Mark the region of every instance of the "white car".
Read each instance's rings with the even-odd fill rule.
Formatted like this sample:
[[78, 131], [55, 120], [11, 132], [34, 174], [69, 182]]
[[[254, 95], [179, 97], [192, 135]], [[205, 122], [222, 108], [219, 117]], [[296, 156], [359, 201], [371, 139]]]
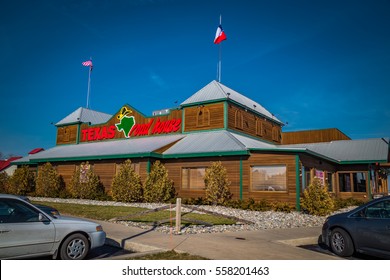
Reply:
[[84, 259], [91, 249], [104, 245], [106, 237], [101, 225], [93, 222], [80, 219], [63, 216], [50, 216], [32, 204], [12, 195], [0, 194], [0, 259], [7, 259], [26, 258], [49, 255], [63, 259]]

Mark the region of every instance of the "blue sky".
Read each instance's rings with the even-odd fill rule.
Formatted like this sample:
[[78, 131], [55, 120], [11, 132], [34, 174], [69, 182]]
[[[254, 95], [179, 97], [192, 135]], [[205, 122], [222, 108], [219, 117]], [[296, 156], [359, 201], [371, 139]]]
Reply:
[[92, 56], [94, 67], [91, 80], [90, 108], [113, 115], [123, 104], [129, 104], [149, 116], [153, 110], [174, 107], [176, 100], [180, 103], [217, 77], [218, 47], [213, 42], [220, 15], [228, 39], [222, 42], [222, 83], [258, 102], [285, 123], [284, 131], [330, 128], [336, 127], [353, 139], [390, 137], [390, 0], [363, 1], [325, 0], [314, 1], [296, 0], [221, 1], [211, 0], [184, 1], [170, 0], [71, 0], [0, 0], [0, 93], [1, 97], [0, 152], [4, 155], [25, 155], [31, 150], [38, 147], [49, 148], [55, 146], [56, 129], [54, 124], [78, 108], [86, 105], [88, 69], [80, 64]]

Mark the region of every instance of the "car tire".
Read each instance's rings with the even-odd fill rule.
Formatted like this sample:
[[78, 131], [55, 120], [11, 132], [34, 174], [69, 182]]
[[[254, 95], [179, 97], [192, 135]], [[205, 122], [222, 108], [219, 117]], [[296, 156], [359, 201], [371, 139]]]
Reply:
[[330, 238], [330, 246], [333, 252], [337, 255], [343, 257], [347, 257], [351, 256], [354, 252], [354, 246], [351, 238], [349, 234], [344, 230], [340, 228], [336, 228], [332, 230]]
[[74, 234], [66, 238], [62, 245], [60, 249], [60, 258], [64, 260], [80, 260], [85, 258], [89, 251], [89, 242], [87, 238], [83, 235], [78, 233], [79, 234]]

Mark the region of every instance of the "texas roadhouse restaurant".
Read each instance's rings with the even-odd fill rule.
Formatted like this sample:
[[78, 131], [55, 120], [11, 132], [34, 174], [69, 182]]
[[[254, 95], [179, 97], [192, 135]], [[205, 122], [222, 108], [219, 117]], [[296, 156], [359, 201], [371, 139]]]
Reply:
[[376, 195], [388, 195], [388, 172], [382, 172], [389, 169], [389, 138], [380, 138], [360, 140], [352, 140], [336, 128], [306, 131], [282, 132], [283, 123], [260, 104], [217, 81], [212, 81], [176, 107], [152, 112], [152, 116], [147, 116], [126, 103], [117, 112], [112, 115], [81, 107], [56, 123], [57, 131], [56, 146], [13, 162], [19, 166], [27, 164], [39, 172], [39, 167], [47, 162], [52, 163], [68, 185], [76, 167], [88, 161], [89, 166], [99, 177], [107, 192], [110, 193], [111, 183], [120, 166], [126, 159], [131, 159], [134, 168], [144, 181], [156, 159], [164, 164], [179, 196], [183, 198], [197, 198], [205, 195], [203, 178], [206, 170], [214, 161], [220, 161], [227, 171], [231, 192], [235, 200], [252, 198], [257, 201], [264, 200], [286, 202], [299, 208], [299, 197], [314, 177], [319, 177], [336, 197], [345, 198], [369, 199]]

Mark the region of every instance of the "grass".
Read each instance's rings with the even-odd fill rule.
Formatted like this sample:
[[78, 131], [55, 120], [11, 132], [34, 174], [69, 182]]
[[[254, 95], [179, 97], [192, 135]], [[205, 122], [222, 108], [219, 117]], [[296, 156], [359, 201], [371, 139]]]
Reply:
[[151, 254], [145, 255], [141, 257], [130, 258], [127, 260], [207, 260], [207, 258], [199, 257], [201, 256], [191, 255], [187, 253], [178, 253], [172, 250], [172, 251], [163, 252], [154, 254]]
[[[108, 220], [113, 218], [130, 216], [144, 211], [148, 209], [138, 207], [116, 206], [85, 205], [81, 204], [50, 202], [40, 202], [32, 201], [34, 203], [51, 206], [57, 209], [62, 214], [98, 220]], [[191, 225], [205, 223], [216, 225], [230, 225], [235, 224], [234, 220], [207, 214], [186, 213], [182, 213], [182, 225], [186, 226]], [[172, 217], [175, 218], [175, 212], [170, 213], [169, 211], [159, 211], [141, 215], [139, 216], [129, 217], [128, 221], [148, 223], [156, 223], [163, 220], [166, 220]], [[184, 221], [189, 218], [191, 222]]]

